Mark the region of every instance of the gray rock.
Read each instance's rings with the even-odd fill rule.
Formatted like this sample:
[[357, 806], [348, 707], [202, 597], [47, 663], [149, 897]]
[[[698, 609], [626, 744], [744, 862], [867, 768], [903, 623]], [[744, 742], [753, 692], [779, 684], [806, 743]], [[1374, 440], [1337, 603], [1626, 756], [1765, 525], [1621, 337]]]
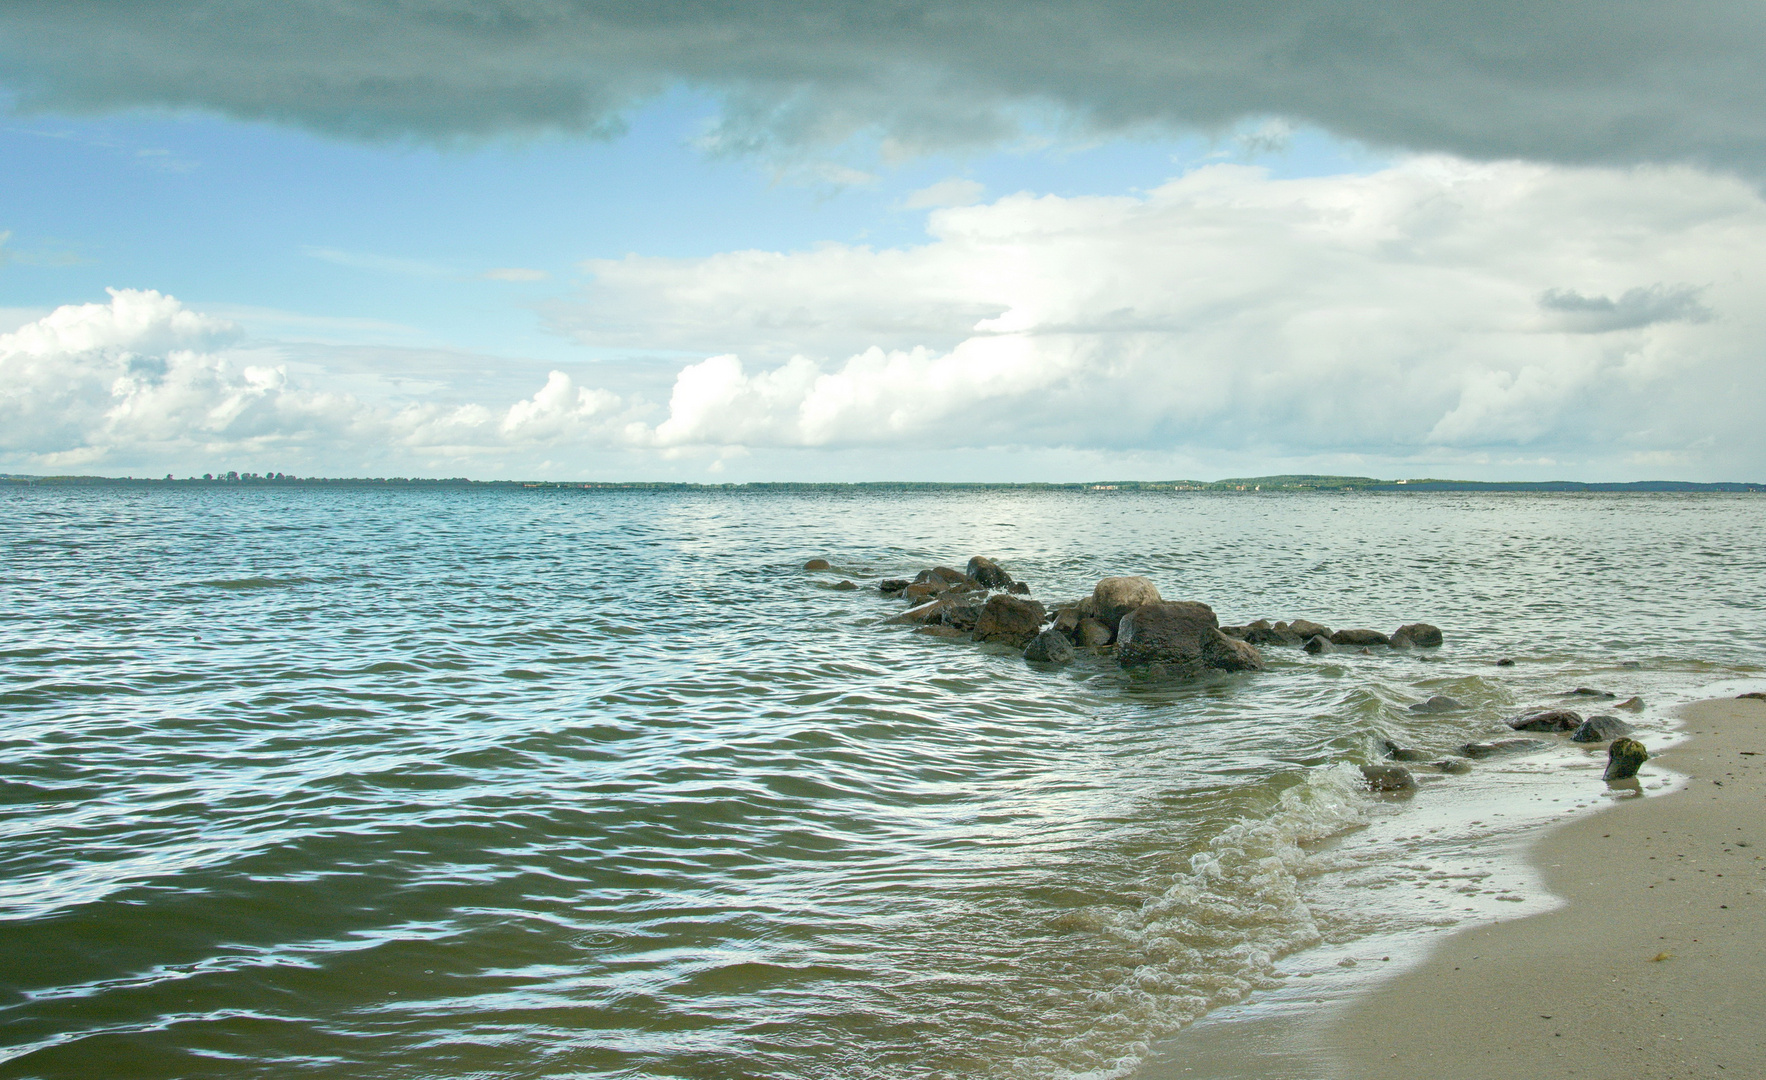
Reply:
[[1073, 646], [1059, 630], [1047, 629], [1038, 634], [1025, 649], [1024, 657], [1028, 661], [1052, 663], [1067, 663], [1075, 657]]
[[1578, 687], [1565, 693], [1561, 696], [1570, 697], [1580, 697], [1610, 699], [1616, 698], [1616, 694], [1586, 687]]
[[995, 593], [987, 598], [979, 613], [974, 630], [977, 639], [1023, 648], [1041, 632], [1045, 610], [1040, 603], [1004, 593]]
[[1443, 636], [1439, 628], [1427, 623], [1412, 623], [1400, 627], [1390, 636], [1389, 643], [1394, 648], [1414, 647], [1431, 648], [1440, 646], [1443, 642]]
[[1459, 758], [1443, 758], [1432, 763], [1433, 767], [1442, 773], [1455, 775], [1468, 773], [1473, 770], [1472, 762]]
[[1402, 747], [1390, 741], [1385, 741], [1383, 744], [1386, 754], [1394, 760], [1406, 762], [1423, 762], [1429, 760], [1430, 754], [1419, 749]]
[[1364, 765], [1360, 765], [1360, 770], [1369, 789], [1375, 792], [1413, 792], [1417, 786], [1414, 776], [1408, 769], [1391, 765]]
[[1543, 740], [1518, 738], [1468, 743], [1460, 748], [1460, 752], [1467, 758], [1482, 759], [1494, 756], [1522, 753], [1550, 745]]
[[1515, 666], [1516, 662], [1513, 658], [1503, 658], [1496, 661], [1496, 666], [1509, 667]]
[[967, 636], [964, 631], [945, 625], [925, 625], [914, 628], [913, 633], [949, 639], [959, 639]]
[[855, 583], [849, 580], [841, 580], [833, 585], [831, 588], [837, 591], [856, 591], [858, 587]]
[[1628, 779], [1635, 776], [1643, 763], [1648, 759], [1649, 755], [1643, 744], [1628, 738], [1619, 738], [1610, 744], [1608, 763], [1603, 774], [1603, 779], [1609, 781]]
[[1585, 720], [1572, 732], [1571, 741], [1581, 743], [1603, 742], [1631, 734], [1636, 729], [1613, 715], [1596, 715]]
[[831, 569], [831, 563], [827, 560], [819, 558], [815, 558], [807, 561], [803, 566], [804, 571], [818, 571]]
[[1347, 629], [1337, 631], [1330, 635], [1330, 641], [1337, 645], [1360, 646], [1389, 645], [1390, 639], [1383, 633], [1368, 629]]
[[1511, 729], [1519, 731], [1554, 732], [1574, 731], [1583, 721], [1582, 715], [1570, 710], [1545, 710], [1531, 713], [1509, 720], [1508, 724]]
[[978, 555], [971, 558], [967, 565], [967, 576], [980, 584], [984, 588], [998, 590], [1007, 590], [1013, 583], [1013, 579], [993, 559]]
[[1266, 620], [1261, 619], [1246, 626], [1242, 639], [1253, 645], [1299, 646], [1306, 639], [1297, 633], [1286, 623], [1277, 623], [1272, 625]]
[[1335, 646], [1325, 637], [1321, 635], [1315, 635], [1303, 644], [1303, 650], [1310, 654], [1320, 655], [1335, 652]]
[[1096, 584], [1092, 598], [1095, 609], [1094, 615], [1115, 633], [1123, 617], [1144, 604], [1161, 602], [1162, 598], [1153, 582], [1144, 576], [1105, 577]]
[[1410, 712], [1422, 714], [1437, 714], [1465, 710], [1467, 706], [1456, 699], [1443, 695], [1434, 695], [1425, 701], [1408, 706]]
[[1636, 712], [1641, 712], [1645, 707], [1644, 700], [1636, 695], [1612, 707], [1618, 709]]
[[1315, 636], [1330, 638], [1332, 633], [1329, 627], [1304, 619], [1297, 619], [1285, 625], [1288, 631], [1303, 641]]
[[1201, 602], [1160, 602], [1143, 604], [1123, 617], [1117, 633], [1117, 658], [1124, 665], [1161, 664], [1185, 674], [1194, 674], [1206, 668], [1234, 671], [1263, 669], [1262, 657], [1254, 647], [1221, 634], [1213, 610]]
[[986, 602], [985, 593], [957, 594], [952, 593], [942, 598], [942, 610], [939, 621], [963, 631], [971, 631], [975, 629]]
[[1024, 596], [1030, 595], [1030, 587], [1027, 583], [1020, 581], [1014, 581], [1007, 586], [1007, 591], [1013, 594]]
[[947, 603], [939, 598], [918, 605], [882, 621], [884, 625], [911, 625], [941, 623]]

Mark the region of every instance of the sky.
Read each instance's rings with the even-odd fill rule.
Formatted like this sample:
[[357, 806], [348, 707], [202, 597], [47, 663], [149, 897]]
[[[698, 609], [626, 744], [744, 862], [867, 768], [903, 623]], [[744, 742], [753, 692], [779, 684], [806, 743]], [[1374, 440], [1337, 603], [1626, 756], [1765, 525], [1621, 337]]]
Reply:
[[586, 0], [108, 0], [0, 3], [0, 473], [185, 476], [227, 470], [327, 475], [682, 481], [1203, 479], [1294, 472], [1478, 479], [1766, 480], [1766, 201], [1766, 9], [1748, 3], [1155, 3], [1150, 2], [617, 4]]

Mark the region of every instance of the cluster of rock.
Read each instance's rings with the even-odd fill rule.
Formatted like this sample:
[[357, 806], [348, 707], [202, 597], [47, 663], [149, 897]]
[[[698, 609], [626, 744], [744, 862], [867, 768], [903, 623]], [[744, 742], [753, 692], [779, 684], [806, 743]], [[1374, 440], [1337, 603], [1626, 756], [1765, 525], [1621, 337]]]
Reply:
[[1370, 649], [1376, 646], [1400, 649], [1440, 647], [1443, 643], [1443, 633], [1435, 626], [1425, 623], [1405, 624], [1390, 634], [1370, 629], [1332, 629], [1322, 624], [1303, 619], [1272, 623], [1265, 618], [1249, 624], [1221, 628], [1223, 633], [1254, 645], [1298, 646], [1313, 654], [1329, 653], [1343, 647]]

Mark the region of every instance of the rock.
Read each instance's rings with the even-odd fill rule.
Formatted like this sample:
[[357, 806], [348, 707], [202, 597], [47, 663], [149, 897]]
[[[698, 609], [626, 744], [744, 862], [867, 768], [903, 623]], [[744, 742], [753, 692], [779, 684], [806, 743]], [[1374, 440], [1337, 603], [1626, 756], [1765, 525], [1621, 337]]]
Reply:
[[908, 625], [941, 622], [945, 605], [941, 600], [934, 600], [919, 605], [884, 620], [883, 625]]
[[1457, 758], [1446, 758], [1432, 762], [1433, 767], [1445, 774], [1463, 774], [1471, 772], [1473, 768], [1472, 762]]
[[1581, 743], [1603, 742], [1631, 734], [1636, 729], [1615, 716], [1607, 715], [1591, 716], [1582, 722], [1571, 735], [1571, 741]]
[[1468, 707], [1463, 703], [1446, 695], [1434, 695], [1425, 701], [1413, 704], [1408, 707], [1411, 712], [1422, 714], [1436, 714], [1463, 710]]
[[1519, 731], [1556, 732], [1572, 731], [1582, 723], [1582, 715], [1570, 710], [1544, 710], [1525, 715], [1508, 721], [1509, 728]]
[[1155, 585], [1145, 577], [1106, 577], [1095, 585], [1093, 596], [1095, 615], [1115, 633], [1123, 617], [1144, 604], [1159, 603], [1162, 599]]
[[1642, 697], [1634, 696], [1614, 706], [1614, 708], [1628, 711], [1641, 712], [1645, 707]]
[[1049, 629], [1038, 634], [1025, 649], [1024, 657], [1028, 661], [1052, 663], [1066, 663], [1074, 659], [1075, 653], [1073, 647], [1064, 634], [1057, 630]]
[[1088, 647], [1100, 647], [1108, 645], [1112, 636], [1110, 628], [1100, 620], [1095, 618], [1085, 618], [1080, 620], [1075, 631], [1075, 640], [1077, 644]]
[[1413, 623], [1399, 627], [1391, 636], [1389, 640], [1390, 645], [1395, 648], [1412, 647], [1421, 647], [1428, 648], [1441, 646], [1443, 642], [1443, 635], [1437, 627], [1426, 623]]
[[947, 585], [952, 584], [966, 580], [966, 574], [949, 567], [938, 566], [920, 572], [914, 579], [916, 583], [937, 580], [943, 581]]
[[1509, 667], [1515, 666], [1516, 661], [1511, 658], [1503, 658], [1496, 661], [1496, 666]]
[[1337, 631], [1329, 636], [1332, 643], [1338, 645], [1358, 646], [1389, 645], [1390, 639], [1383, 633], [1367, 629], [1347, 629]]
[[1766, 700], [1766, 692], [1750, 692], [1737, 695], [1737, 700], [1755, 699], [1758, 700]]
[[1427, 761], [1430, 755], [1426, 752], [1418, 749], [1401, 747], [1390, 741], [1384, 741], [1383, 746], [1388, 756], [1397, 761], [1412, 762], [1420, 762]]
[[900, 595], [911, 602], [921, 602], [949, 591], [950, 585], [941, 579], [934, 578], [926, 581], [918, 581], [907, 586]]
[[1579, 687], [1560, 695], [1567, 697], [1584, 697], [1608, 699], [1616, 698], [1616, 694], [1585, 687]]
[[1078, 603], [1069, 603], [1057, 607], [1053, 614], [1053, 628], [1072, 636], [1075, 632], [1083, 616], [1080, 614]]
[[956, 639], [966, 636], [964, 631], [946, 625], [925, 625], [916, 628], [913, 633], [926, 635], [949, 639]]
[[837, 591], [856, 591], [858, 587], [855, 583], [849, 580], [841, 580], [833, 585], [832, 588]]
[[1375, 792], [1400, 792], [1415, 791], [1417, 784], [1410, 771], [1399, 766], [1387, 765], [1361, 765], [1360, 770], [1369, 789]]
[[1116, 639], [1118, 661], [1125, 665], [1163, 664], [1193, 675], [1206, 667], [1234, 671], [1263, 669], [1262, 657], [1253, 646], [1227, 637], [1219, 632], [1215, 614], [1207, 605], [1193, 602], [1169, 602], [1159, 601], [1143, 605], [1124, 615], [1118, 628]]
[[1290, 629], [1287, 624], [1280, 623], [1270, 626], [1259, 627], [1254, 623], [1247, 627], [1242, 639], [1254, 645], [1299, 646], [1306, 640]]
[[886, 596], [898, 596], [912, 583], [904, 579], [885, 579], [878, 584], [879, 591]]
[[986, 603], [985, 594], [962, 594], [950, 593], [941, 598], [942, 605], [941, 622], [962, 631], [971, 631], [975, 629]]
[[1249, 631], [1249, 626], [1223, 626], [1218, 628], [1223, 635], [1239, 640], [1245, 640], [1246, 636]]
[[[1331, 637], [1332, 632], [1329, 627], [1303, 619], [1297, 619], [1285, 625], [1287, 630], [1301, 640], [1304, 641], [1314, 636]], [[1278, 623], [1277, 627], [1283, 625]]]
[[831, 563], [825, 559], [815, 558], [807, 561], [803, 566], [804, 571], [818, 571], [831, 569]]
[[1030, 593], [1030, 587], [1026, 582], [1014, 581], [1007, 587], [1007, 591], [1016, 595], [1028, 596]]
[[996, 593], [988, 597], [980, 611], [975, 626], [975, 634], [978, 640], [1007, 644], [1022, 648], [1041, 632], [1044, 610], [1042, 604], [1005, 593]]
[[1494, 756], [1525, 752], [1549, 745], [1544, 740], [1517, 738], [1468, 743], [1461, 747], [1460, 751], [1464, 756], [1475, 759], [1482, 759]]
[[1318, 655], [1327, 654], [1335, 651], [1335, 648], [1327, 638], [1321, 635], [1313, 635], [1302, 647], [1308, 653]]
[[1627, 738], [1618, 738], [1610, 745], [1608, 763], [1603, 774], [1603, 779], [1609, 781], [1628, 779], [1635, 776], [1641, 766], [1649, 757], [1646, 748], [1635, 740]]
[[1004, 590], [1009, 589], [1014, 580], [995, 562], [988, 557], [976, 555], [967, 563], [967, 577], [973, 579], [986, 589]]

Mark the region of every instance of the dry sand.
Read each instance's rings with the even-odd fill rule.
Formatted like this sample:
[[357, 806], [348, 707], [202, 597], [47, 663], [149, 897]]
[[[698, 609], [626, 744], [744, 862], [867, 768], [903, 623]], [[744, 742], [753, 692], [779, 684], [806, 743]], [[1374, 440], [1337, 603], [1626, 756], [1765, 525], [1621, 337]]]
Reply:
[[1766, 700], [1728, 700], [1703, 702], [1682, 712], [1690, 738], [1644, 767], [1665, 766], [1692, 778], [1683, 791], [1629, 800], [1549, 832], [1531, 851], [1550, 889], [1569, 903], [1549, 913], [1467, 931], [1449, 939], [1423, 963], [1349, 1006], [1325, 1037], [1340, 1080], [1427, 1077], [1436, 1080], [1550, 1080], [1561, 1077], [1766, 1077]]

